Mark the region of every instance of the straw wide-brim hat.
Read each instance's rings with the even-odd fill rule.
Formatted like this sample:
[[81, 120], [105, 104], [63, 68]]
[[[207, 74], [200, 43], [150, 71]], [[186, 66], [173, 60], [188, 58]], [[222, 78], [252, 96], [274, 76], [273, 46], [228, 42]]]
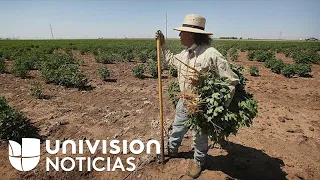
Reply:
[[186, 15], [183, 21], [183, 23], [182, 27], [173, 28], [175, 29], [173, 30], [182, 31], [197, 33], [211, 35], [213, 34], [210, 32], [205, 31], [205, 27], [206, 19], [203, 17], [197, 14], [188, 14], [190, 15]]

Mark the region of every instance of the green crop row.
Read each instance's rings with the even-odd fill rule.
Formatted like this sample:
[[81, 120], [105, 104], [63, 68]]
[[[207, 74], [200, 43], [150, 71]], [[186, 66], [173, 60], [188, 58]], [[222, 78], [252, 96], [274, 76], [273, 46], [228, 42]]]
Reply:
[[280, 73], [286, 77], [292, 77], [296, 75], [300, 76], [301, 77], [308, 77], [310, 76], [311, 68], [311, 63], [316, 63], [320, 62], [318, 59], [319, 57], [320, 56], [314, 53], [306, 52], [293, 53], [292, 57], [294, 58], [295, 62], [294, 64], [288, 64], [284, 63], [281, 59], [276, 59], [275, 57], [275, 53], [271, 51], [255, 50], [253, 50], [248, 52], [248, 59], [251, 60], [255, 60], [260, 62], [264, 62], [265, 66], [266, 67], [271, 69], [271, 71], [280, 74]]
[[[97, 56], [106, 53], [120, 54], [121, 58], [131, 61], [133, 57], [138, 59], [138, 58], [142, 52], [148, 55], [148, 58], [155, 59], [156, 57], [156, 41], [153, 39], [93, 39], [89, 40], [0, 40], [0, 57], [3, 57], [8, 60], [12, 60], [16, 57], [26, 53], [45, 54], [50, 54], [59, 48], [69, 52], [73, 50], [77, 50], [81, 52], [81, 54], [92, 53]], [[260, 50], [267, 51], [282, 52], [286, 54], [291, 53], [305, 51], [312, 52], [314, 53], [320, 50], [320, 42], [311, 42], [289, 41], [260, 41], [238, 40], [213, 40], [212, 45], [224, 55], [232, 48], [243, 51], [250, 50]], [[185, 48], [180, 44], [179, 40], [168, 40], [168, 44], [173, 53], [178, 53]], [[154, 54], [149, 56], [150, 53]]]
[[264, 62], [269, 59], [275, 58], [275, 53], [271, 51], [255, 50], [253, 50], [248, 52], [248, 60], [255, 60], [259, 62]]
[[309, 64], [303, 64], [297, 63], [289, 64], [285, 63], [280, 59], [270, 59], [264, 62], [265, 67], [270, 68], [272, 72], [274, 72], [278, 74], [280, 74], [280, 73], [286, 77], [292, 77], [296, 75], [300, 76], [301, 77], [310, 77], [311, 67], [311, 65]]
[[[153, 39], [98, 39], [94, 40], [0, 40], [0, 74], [9, 70], [5, 65], [5, 61], [14, 61], [13, 66], [10, 71], [15, 75], [24, 78], [28, 77], [29, 71], [34, 69], [39, 70], [47, 82], [58, 84], [70, 87], [78, 87], [85, 86], [87, 81], [85, 76], [79, 71], [77, 63], [60, 63], [60, 68], [51, 68], [52, 64], [46, 63], [58, 52], [63, 52], [72, 56], [74, 49], [82, 54], [90, 53], [94, 55], [97, 62], [102, 63], [112, 63], [116, 61], [138, 61], [150, 64], [151, 74], [155, 78], [157, 75], [155, 63], [149, 62], [156, 62], [157, 57], [156, 52], [156, 41]], [[275, 57], [275, 52], [281, 52], [294, 59], [296, 63], [301, 64], [320, 63], [320, 56], [318, 52], [320, 49], [320, 42], [282, 41], [259, 41], [237, 40], [213, 40], [212, 45], [217, 49], [225, 56], [229, 55], [232, 60], [236, 60], [239, 56], [238, 51], [248, 51], [248, 59], [264, 62]], [[169, 39], [168, 44], [169, 48], [173, 53], [177, 53], [184, 49], [179, 40]], [[170, 69], [164, 62], [163, 69]], [[169, 73], [177, 74], [173, 70]], [[290, 69], [288, 66], [286, 69]]]

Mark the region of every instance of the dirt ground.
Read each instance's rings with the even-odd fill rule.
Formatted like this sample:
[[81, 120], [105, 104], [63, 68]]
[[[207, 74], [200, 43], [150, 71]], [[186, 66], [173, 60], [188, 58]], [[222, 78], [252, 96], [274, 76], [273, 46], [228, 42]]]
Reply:
[[[320, 65], [312, 65], [312, 78], [289, 78], [273, 73], [260, 62], [248, 61], [245, 52], [240, 54], [236, 63], [244, 66], [246, 70], [245, 74], [248, 79], [247, 90], [252, 93], [259, 103], [259, 112], [251, 127], [241, 129], [236, 136], [231, 136], [226, 144], [210, 148], [207, 166], [198, 179], [315, 179], [320, 179]], [[84, 65], [80, 67], [89, 77], [93, 90], [81, 91], [50, 84], [44, 84], [37, 71], [32, 71], [30, 79], [19, 79], [10, 74], [0, 74], [0, 94], [8, 100], [10, 106], [23, 111], [41, 130], [41, 134], [45, 139], [74, 140], [84, 139], [95, 140], [125, 139], [129, 141], [139, 139], [145, 142], [151, 139], [160, 140], [159, 126], [158, 83], [157, 79], [147, 78], [141, 80], [133, 77], [130, 69], [138, 63], [132, 62], [103, 65], [95, 62], [93, 55], [81, 55], [74, 51], [74, 56], [84, 60]], [[179, 150], [184, 158], [167, 159], [165, 165], [161, 165], [153, 158], [145, 154], [133, 155], [136, 159], [137, 171], [131, 173], [118, 170], [114, 172], [80, 172], [76, 171], [68, 172], [45, 172], [45, 142], [41, 146], [41, 160], [35, 170], [23, 173], [16, 170], [10, 165], [8, 158], [8, 145], [3, 141], [0, 146], [0, 179], [191, 179], [185, 174], [193, 156], [192, 145], [192, 134], [188, 132]], [[166, 91], [168, 83], [175, 80], [165, 72], [163, 81], [164, 99], [164, 112], [165, 130], [174, 121], [174, 109], [167, 97]], [[49, 98], [43, 99], [35, 99], [29, 94], [30, 83], [35, 80], [41, 81], [44, 86], [44, 94]], [[102, 66], [107, 66], [111, 71], [112, 82], [105, 82], [100, 80], [97, 69]], [[250, 76], [247, 71], [251, 65], [259, 66], [260, 74], [259, 78]], [[293, 62], [282, 54], [277, 54], [287, 62]], [[124, 158], [129, 155], [120, 155]], [[100, 152], [94, 156], [99, 156]]]

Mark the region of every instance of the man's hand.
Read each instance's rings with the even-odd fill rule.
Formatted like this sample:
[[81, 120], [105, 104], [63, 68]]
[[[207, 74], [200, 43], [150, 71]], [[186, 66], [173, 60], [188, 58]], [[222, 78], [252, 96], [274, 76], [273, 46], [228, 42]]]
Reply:
[[157, 30], [159, 31], [156, 31], [155, 35], [156, 39], [160, 38], [160, 43], [161, 45], [165, 44], [165, 39], [163, 33], [162, 34], [161, 30]]

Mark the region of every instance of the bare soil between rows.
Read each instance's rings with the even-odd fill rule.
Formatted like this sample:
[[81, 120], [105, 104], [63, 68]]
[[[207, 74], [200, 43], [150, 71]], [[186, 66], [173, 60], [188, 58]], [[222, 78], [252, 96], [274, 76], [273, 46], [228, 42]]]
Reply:
[[[241, 129], [236, 136], [231, 136], [226, 144], [210, 149], [207, 166], [198, 179], [320, 179], [320, 65], [312, 65], [312, 78], [289, 78], [273, 73], [260, 62], [248, 61], [246, 52], [242, 52], [235, 63], [242, 65], [246, 68], [245, 75], [248, 79], [247, 90], [252, 93], [259, 103], [259, 112], [251, 127]], [[131, 70], [138, 62], [117, 63], [105, 65], [96, 63], [92, 54], [81, 55], [77, 52], [73, 52], [75, 57], [83, 59], [84, 63], [81, 69], [89, 78], [94, 90], [82, 91], [50, 84], [45, 84], [36, 71], [32, 71], [30, 79], [21, 79], [9, 74], [0, 74], [0, 94], [8, 100], [10, 106], [23, 111], [41, 130], [41, 135], [47, 139], [53, 140], [57, 139], [62, 140], [69, 139], [76, 140], [83, 139], [98, 140], [125, 139], [129, 141], [139, 139], [145, 142], [151, 139], [160, 140], [159, 123], [158, 80], [150, 78], [138, 79], [133, 77]], [[192, 136], [188, 131], [179, 150], [183, 157], [179, 158], [168, 159], [163, 166], [147, 154], [135, 155], [119, 155], [124, 159], [129, 156], [135, 156], [138, 167], [134, 173], [118, 171], [112, 172], [80, 172], [76, 171], [68, 172], [45, 172], [45, 142], [41, 146], [41, 159], [39, 164], [34, 170], [22, 173], [14, 169], [10, 164], [8, 157], [8, 147], [6, 143], [2, 143], [0, 147], [0, 179], [191, 179], [185, 174], [193, 157]], [[175, 111], [166, 94], [169, 83], [175, 80], [165, 71], [163, 80], [164, 102], [164, 114], [165, 128], [167, 129], [174, 120]], [[35, 99], [29, 94], [30, 82], [36, 80], [44, 83], [44, 94], [49, 98], [45, 99]], [[97, 69], [102, 66], [107, 66], [111, 71], [111, 77], [115, 79], [114, 83], [100, 80]], [[249, 75], [248, 70], [251, 65], [259, 66], [260, 76], [254, 77]], [[293, 62], [282, 54], [276, 55], [288, 62]], [[93, 156], [100, 156], [100, 152]]]

